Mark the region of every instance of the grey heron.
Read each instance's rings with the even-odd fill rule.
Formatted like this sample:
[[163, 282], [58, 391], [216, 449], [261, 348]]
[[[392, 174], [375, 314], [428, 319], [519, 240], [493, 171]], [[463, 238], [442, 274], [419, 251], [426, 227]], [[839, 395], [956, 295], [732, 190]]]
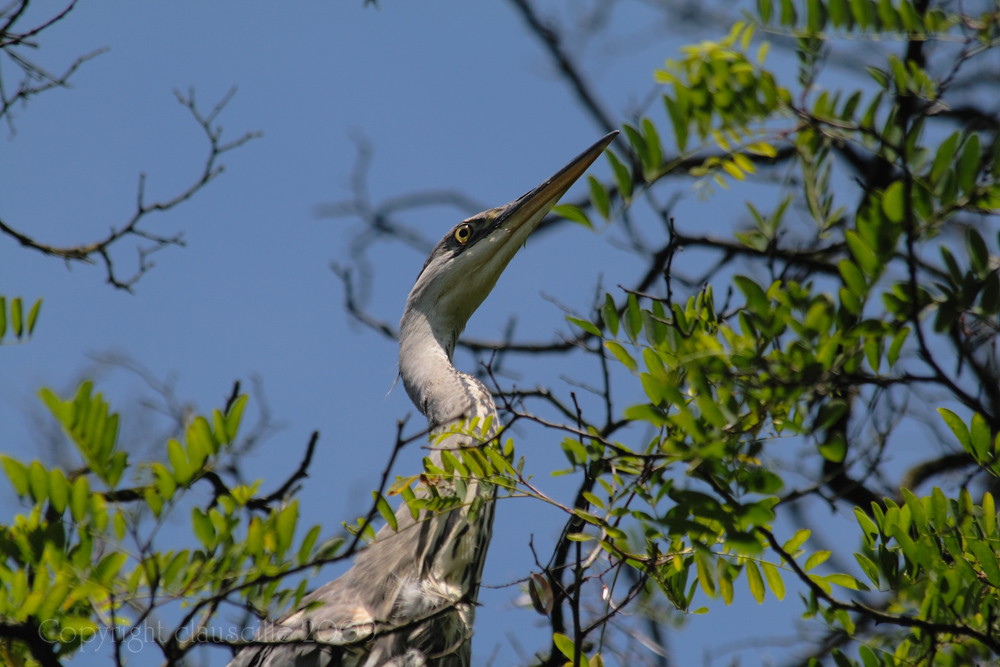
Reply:
[[[305, 597], [299, 610], [276, 622], [264, 624], [258, 632], [258, 644], [242, 649], [230, 667], [419, 667], [465, 667], [470, 664], [473, 621], [481, 576], [492, 531], [495, 491], [493, 485], [469, 479], [458, 488], [464, 499], [458, 507], [438, 513], [423, 510], [415, 520], [405, 502], [396, 512], [397, 528], [382, 527], [373, 543], [357, 554], [352, 567], [345, 574]], [[409, 295], [399, 328], [399, 373], [408, 396], [428, 421], [431, 438], [431, 462], [442, 468], [442, 450], [477, 444], [471, 435], [452, 433], [438, 439], [458, 422], [468, 423], [475, 418], [489, 425], [481, 437], [490, 440], [496, 433], [496, 407], [489, 391], [476, 379], [455, 369], [451, 361], [458, 339], [473, 312], [481, 305], [518, 249], [556, 203], [614, 139], [617, 131], [600, 139], [545, 182], [509, 204], [480, 213], [459, 223], [432, 249]]]

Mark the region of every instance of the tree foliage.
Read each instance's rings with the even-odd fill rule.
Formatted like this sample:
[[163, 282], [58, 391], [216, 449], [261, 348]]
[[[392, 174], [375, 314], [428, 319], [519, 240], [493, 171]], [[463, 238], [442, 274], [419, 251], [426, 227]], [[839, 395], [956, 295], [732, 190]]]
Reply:
[[[195, 623], [198, 633], [165, 635], [160, 642], [166, 660], [176, 662], [199, 643], [243, 644], [250, 636], [220, 637], [209, 630], [222, 605], [232, 603], [265, 617], [299, 601], [308, 584], [283, 578], [350, 555], [373, 535], [373, 519], [395, 522], [386, 496], [398, 495], [414, 510], [450, 511], [457, 505], [463, 478], [487, 479], [507, 495], [553, 505], [566, 514], [560, 540], [524, 582], [534, 606], [549, 622], [553, 641], [536, 658], [541, 664], [663, 663], [666, 652], [637, 653], [617, 637], [645, 624], [654, 632], [675, 614], [703, 613], [747, 595], [758, 603], [772, 596], [825, 630], [801, 664], [874, 665], [965, 665], [995, 662], [1000, 654], [1000, 540], [994, 496], [1000, 471], [1000, 366], [995, 352], [1000, 310], [1000, 264], [993, 243], [1000, 200], [1000, 120], [994, 107], [1000, 14], [996, 7], [903, 0], [760, 0], [720, 38], [687, 47], [655, 73], [663, 104], [623, 124], [623, 139], [607, 154], [612, 179], [590, 178], [588, 198], [558, 206], [550, 227], [566, 219], [592, 228], [597, 218], [620, 222], [646, 264], [636, 285], [604, 294], [589, 316], [569, 317], [570, 342], [499, 344], [500, 354], [574, 355], [602, 369], [604, 411], [583, 410], [569, 390], [553, 388], [529, 392], [506, 387], [490, 373], [505, 425], [535, 422], [560, 439], [577, 492], [569, 504], [549, 496], [505, 435], [389, 483], [390, 460], [368, 513], [322, 544], [320, 527], [298, 532], [294, 477], [271, 494], [225, 479], [246, 399], [235, 391], [225, 407], [188, 422], [184, 438], [167, 441], [164, 461], [129, 462], [118, 443], [118, 418], [88, 382], [67, 400], [43, 389], [40, 397], [77, 447], [82, 467], [69, 472], [3, 457], [3, 469], [27, 507], [0, 534], [0, 649], [11, 663], [57, 664], [102, 624], [140, 627], [156, 609], [184, 601], [176, 627]], [[746, 224], [735, 225], [731, 238], [692, 235], [660, 200], [665, 187], [688, 181], [707, 197], [724, 197], [732, 182], [759, 181], [772, 201], [746, 203]], [[850, 519], [850, 535], [829, 548], [813, 546], [825, 526], [807, 522], [800, 508], [819, 503]], [[160, 551], [154, 538], [167, 515], [189, 512], [192, 538], [189, 548]], [[672, 267], [684, 247], [713, 251], [719, 259], [696, 279], [682, 280]], [[515, 3], [556, 61], [572, 69], [553, 27], [546, 31], [529, 3]], [[640, 386], [644, 400], [617, 412], [611, 400], [614, 385]], [[633, 230], [639, 216], [661, 225], [667, 240], [657, 248]], [[580, 76], [567, 76], [597, 123], [607, 118]], [[361, 309], [346, 281], [349, 312], [388, 336], [394, 331]], [[849, 86], [824, 82], [832, 63], [860, 73]], [[211, 489], [209, 501], [184, 499], [197, 484]], [[920, 458], [906, 467], [894, 462], [901, 450]], [[425, 435], [403, 436], [402, 426], [393, 452]], [[795, 57], [795, 72], [766, 64]], [[491, 346], [469, 340], [464, 347], [476, 354]], [[314, 439], [298, 472], [305, 474]]]

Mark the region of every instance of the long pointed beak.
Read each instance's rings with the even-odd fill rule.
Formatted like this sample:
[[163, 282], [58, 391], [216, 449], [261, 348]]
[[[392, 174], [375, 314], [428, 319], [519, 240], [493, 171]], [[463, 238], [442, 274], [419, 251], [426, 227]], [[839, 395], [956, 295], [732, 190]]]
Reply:
[[[491, 291], [508, 264], [546, 214], [594, 162], [617, 135], [617, 130], [601, 138], [542, 184], [506, 206], [491, 209], [466, 220], [443, 239], [432, 252], [409, 295], [401, 326], [401, 371], [406, 383], [406, 345], [404, 331], [413, 332], [417, 321], [429, 322], [436, 338], [449, 353], [468, 320]], [[460, 245], [459, 230], [475, 228], [475, 240], [467, 246]], [[417, 404], [420, 391], [408, 383], [407, 391]], [[419, 338], [414, 334], [408, 338], [413, 341]]]
[[506, 227], [513, 235], [526, 223], [530, 225], [529, 233], [568, 190], [585, 172], [589, 167], [603, 152], [618, 134], [617, 130], [606, 135], [584, 151], [546, 181], [506, 206], [496, 220], [496, 225]]

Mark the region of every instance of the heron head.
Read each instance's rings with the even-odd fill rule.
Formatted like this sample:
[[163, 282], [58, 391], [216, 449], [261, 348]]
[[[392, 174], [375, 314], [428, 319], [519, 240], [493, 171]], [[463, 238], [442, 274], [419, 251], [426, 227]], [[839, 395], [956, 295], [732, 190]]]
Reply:
[[545, 182], [509, 204], [482, 212], [463, 221], [449, 231], [431, 252], [409, 296], [401, 325], [405, 327], [408, 317], [420, 315], [426, 318], [438, 335], [449, 334], [452, 340], [441, 341], [451, 355], [457, 335], [463, 331], [468, 320], [485, 299], [512, 258], [549, 211], [604, 150], [619, 132], [615, 131], [607, 135], [587, 149]]

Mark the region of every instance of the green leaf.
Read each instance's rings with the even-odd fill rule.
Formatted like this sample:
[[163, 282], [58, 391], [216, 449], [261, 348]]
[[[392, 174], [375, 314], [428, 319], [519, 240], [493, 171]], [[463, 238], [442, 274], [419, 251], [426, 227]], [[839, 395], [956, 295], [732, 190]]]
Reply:
[[591, 504], [603, 510], [606, 507], [599, 497], [594, 494], [590, 492], [584, 492], [583, 495], [587, 500]]
[[574, 660], [574, 653], [575, 645], [572, 639], [560, 633], [555, 633], [553, 636], [553, 641], [557, 649], [570, 661]]
[[688, 137], [689, 118], [685, 114], [680, 104], [669, 96], [664, 95], [663, 99], [674, 130], [676, 145], [679, 153], [685, 153]]
[[115, 512], [113, 519], [113, 525], [115, 537], [118, 542], [121, 542], [124, 538], [127, 527], [125, 517], [121, 510]]
[[712, 574], [712, 568], [707, 554], [699, 551], [696, 555], [695, 561], [698, 580], [705, 594], [711, 597], [715, 597], [717, 590], [715, 580]]
[[[408, 486], [402, 488], [400, 493], [410, 512], [412, 518], [416, 521], [419, 517], [419, 509], [416, 505], [415, 501], [417, 500], [414, 491]], [[491, 451], [489, 448], [487, 451]]]
[[862, 660], [863, 667], [883, 667], [885, 664], [880, 658], [876, 656], [875, 652], [867, 646], [862, 644], [859, 648], [859, 655]]
[[825, 579], [828, 583], [852, 590], [856, 590], [869, 591], [870, 589], [867, 585], [850, 575], [842, 573], [836, 573], [825, 576]]
[[866, 556], [860, 553], [854, 553], [855, 558], [862, 570], [877, 589], [880, 585], [880, 579], [877, 567], [873, 561]]
[[870, 23], [868, 13], [868, 0], [851, 0], [851, 14], [854, 18], [854, 22], [858, 24], [862, 29], [867, 28]]
[[633, 421], [647, 421], [658, 427], [664, 426], [667, 422], [663, 412], [650, 404], [640, 404], [631, 406], [624, 411], [623, 416], [626, 420]]
[[228, 443], [228, 437], [226, 427], [225, 419], [221, 411], [217, 409], [214, 409], [212, 415], [212, 427], [214, 431], [215, 440], [223, 444]]
[[929, 524], [922, 501], [918, 498], [908, 489], [904, 487], [900, 489], [905, 502], [905, 506], [909, 508], [912, 520], [920, 532], [924, 532], [928, 529]]
[[64, 512], [69, 500], [70, 490], [70, 486], [62, 470], [57, 468], [50, 471], [48, 481], [49, 501], [53, 509], [60, 515]]
[[719, 577], [718, 583], [719, 591], [724, 602], [728, 606], [732, 604], [734, 597], [734, 589], [732, 581], [727, 571], [723, 576]]
[[571, 204], [562, 204], [554, 206], [551, 210], [553, 214], [557, 215], [573, 222], [581, 225], [589, 229], [593, 229], [594, 227], [585, 212], [578, 206]]
[[786, 541], [782, 548], [785, 552], [794, 555], [810, 536], [812, 531], [803, 528], [798, 530], [788, 541]]
[[59, 608], [66, 600], [71, 590], [70, 582], [62, 576], [59, 576], [54, 586], [46, 592], [44, 600], [36, 613], [36, 618], [49, 620], [54, 618]]
[[14, 334], [19, 340], [21, 337], [23, 332], [22, 311], [22, 301], [21, 297], [16, 297], [12, 299], [11, 306], [11, 326]]
[[81, 522], [86, 518], [90, 504], [90, 491], [88, 478], [83, 474], [75, 479], [72, 485], [70, 505], [72, 517], [76, 522]]
[[752, 311], [760, 315], [764, 315], [768, 313], [770, 309], [770, 301], [767, 297], [763, 289], [754, 281], [746, 276], [736, 275], [733, 279], [737, 286], [745, 295], [747, 302], [747, 307]]
[[627, 202], [631, 199], [633, 187], [633, 182], [628, 167], [624, 165], [612, 151], [606, 149], [605, 153], [611, 165], [619, 191], [619, 193], [623, 200]]
[[144, 499], [156, 518], [159, 518], [162, 512], [163, 504], [163, 498], [154, 487], [147, 487], [144, 491]]
[[910, 77], [908, 69], [902, 61], [894, 55], [889, 55], [889, 62], [897, 90], [904, 91], [909, 88], [910, 82]]
[[932, 558], [936, 557], [937, 551], [933, 556], [927, 551], [918, 546], [912, 539], [907, 531], [897, 523], [893, 523], [890, 525], [886, 526], [886, 533], [894, 539], [899, 545], [905, 557], [912, 563], [920, 566], [927, 570], [932, 569]]
[[591, 334], [600, 337], [601, 335], [600, 330], [595, 325], [588, 321], [568, 316], [565, 318], [571, 323]]
[[748, 560], [746, 563], [747, 577], [750, 590], [753, 596], [759, 604], [763, 603], [765, 596], [765, 587], [759, 569], [754, 561]]
[[30, 493], [36, 503], [44, 502], [47, 498], [48, 494], [48, 474], [44, 467], [39, 461], [35, 460], [28, 466], [28, 480]]
[[[27, 323], [27, 332], [30, 337], [34, 330], [42, 302], [39, 298], [33, 305], [29, 312]], [[2, 332], [0, 332], [0, 336], [2, 336]]]
[[890, 0], [879, 0], [877, 7], [878, 15], [881, 21], [881, 30], [884, 32], [896, 31], [898, 28], [899, 18]]
[[196, 427], [199, 423], [207, 425], [207, 421], [202, 417], [198, 417], [188, 428], [186, 433], [187, 457], [191, 467], [195, 471], [202, 471], [206, 461], [210, 454], [211, 438], [205, 438], [203, 429]]
[[867, 285], [863, 275], [856, 265], [851, 261], [847, 259], [843, 259], [838, 264], [838, 268], [846, 286], [852, 293], [861, 298], [867, 297]]
[[968, 227], [966, 231], [966, 239], [971, 261], [972, 267], [979, 276], [983, 276], [987, 271], [989, 267], [989, 251], [985, 241], [980, 233], [972, 227]]
[[[187, 433], [187, 437], [189, 440], [193, 437], [201, 442], [202, 448], [213, 454], [218, 453], [221, 443], [213, 432], [212, 427], [206, 418], [199, 415], [193, 421], [189, 427]], [[226, 434], [220, 434], [223, 438]], [[204, 464], [203, 460], [199, 467]]]
[[450, 473], [454, 472], [458, 477], [468, 477], [469, 473], [468, 469], [464, 464], [460, 462], [457, 456], [451, 451], [445, 449], [441, 451], [442, 462], [444, 463], [446, 472]]
[[597, 179], [592, 176], [588, 176], [590, 191], [590, 198], [595, 208], [603, 218], [608, 219], [610, 215], [611, 205], [610, 197], [605, 187]]
[[932, 185], [936, 185], [937, 183], [952, 165], [953, 159], [961, 140], [961, 136], [960, 132], [956, 131], [940, 144], [931, 169], [930, 178]]
[[864, 342], [864, 350], [866, 358], [872, 370], [875, 374], [879, 374], [882, 355], [882, 348], [884, 340], [881, 336], [868, 336]]
[[847, 448], [846, 440], [840, 431], [834, 431], [828, 433], [826, 441], [822, 444], [818, 448], [821, 455], [826, 459], [834, 463], [839, 463], [843, 462], [846, 456]]
[[486, 447], [485, 450], [487, 456], [498, 472], [508, 476], [514, 476], [515, 472], [513, 468], [504, 456], [493, 447]]
[[654, 124], [647, 118], [643, 118], [642, 122], [642, 126], [646, 141], [646, 148], [647, 168], [651, 173], [652, 178], [655, 178], [662, 164], [662, 150], [658, 133]]
[[843, 287], [838, 289], [838, 296], [842, 307], [850, 313], [856, 315], [861, 314], [863, 307], [861, 300], [854, 293]]
[[617, 307], [613, 298], [608, 292], [605, 296], [605, 301], [601, 311], [602, 319], [606, 327], [613, 337], [617, 337], [619, 328], [619, 318], [617, 312]]
[[970, 442], [976, 460], [980, 462], [986, 462], [989, 458], [990, 443], [992, 438], [989, 426], [983, 416], [977, 412], [973, 414], [971, 423]]
[[971, 445], [971, 440], [969, 432], [964, 422], [953, 412], [945, 408], [938, 408], [938, 412], [955, 435], [959, 442], [965, 450], [971, 454], [975, 455]]
[[[171, 558], [169, 564], [163, 569], [162, 578], [163, 585], [167, 586], [171, 585], [184, 570], [188, 562], [190, 554], [186, 549], [178, 552]], [[257, 525], [259, 526], [259, 519], [257, 519]]]
[[104, 557], [92, 571], [92, 578], [101, 583], [106, 585], [110, 583], [111, 579], [115, 577], [127, 561], [127, 554], [120, 552], [115, 552]]
[[964, 275], [953, 255], [946, 246], [940, 246], [940, 252], [945, 263], [948, 269], [949, 275], [952, 281], [959, 284], [962, 280]]
[[981, 153], [980, 141], [978, 135], [974, 133], [969, 136], [966, 142], [957, 164], [957, 179], [959, 188], [963, 193], [967, 194], [974, 188], [980, 167]]
[[761, 565], [764, 576], [772, 592], [779, 601], [783, 600], [785, 593], [785, 587], [779, 571], [777, 567], [771, 563], [762, 561]]
[[195, 536], [207, 550], [211, 550], [215, 547], [216, 541], [216, 531], [207, 513], [195, 506], [192, 510], [192, 525]]
[[636, 342], [639, 334], [642, 329], [642, 313], [635, 295], [629, 293], [627, 301], [627, 308], [626, 312], [627, 320], [627, 334], [632, 342]]
[[802, 569], [807, 572], [812, 569], [820, 565], [830, 557], [831, 552], [827, 550], [822, 550], [814, 553], [807, 559]]
[[849, 407], [846, 401], [839, 399], [831, 399], [824, 403], [820, 408], [813, 426], [814, 430], [819, 431], [829, 429], [837, 424], [847, 412]]
[[309, 562], [312, 552], [313, 547], [317, 540], [321, 530], [320, 525], [315, 525], [310, 529], [300, 546], [296, 559], [299, 565], [303, 565]]
[[816, 34], [822, 32], [825, 27], [827, 18], [824, 6], [819, 0], [807, 0], [807, 25], [809, 32]]
[[605, 345], [619, 361], [634, 373], [638, 373], [638, 364], [621, 344], [613, 341], [605, 341]]
[[984, 534], [987, 539], [994, 540], [997, 530], [997, 516], [994, 498], [990, 492], [984, 493], [982, 505], [983, 511]]
[[648, 169], [650, 165], [650, 157], [648, 151], [647, 143], [641, 132], [636, 128], [628, 124], [623, 124], [623, 129], [630, 144], [635, 152], [639, 157], [644, 168]]
[[939, 487], [933, 487], [931, 497], [931, 510], [932, 522], [936, 530], [940, 533], [948, 530], [948, 501]]
[[167, 448], [168, 458], [174, 470], [174, 477], [181, 486], [186, 485], [190, 480], [193, 472], [181, 445], [176, 439], [172, 438], [168, 440]]
[[879, 109], [882, 100], [885, 94], [884, 91], [880, 90], [873, 99], [866, 110], [864, 115], [861, 120], [860, 124], [862, 128], [873, 129], [875, 117]]
[[994, 551], [983, 541], [976, 539], [969, 539], [967, 542], [969, 548], [975, 556], [981, 567], [983, 573], [994, 588], [1000, 588], [1000, 564]]
[[781, 12], [780, 21], [782, 25], [789, 27], [794, 27], [797, 22], [797, 14], [792, 0], [781, 0]]
[[383, 518], [392, 529], [394, 531], [398, 530], [397, 520], [387, 500], [377, 491], [373, 491], [372, 496], [375, 501], [377, 509]]
[[154, 483], [160, 495], [167, 501], [171, 500], [177, 488], [177, 484], [174, 477], [166, 466], [159, 462], [153, 462], [151, 467], [154, 475]]
[[298, 501], [292, 501], [289, 505], [280, 511], [277, 516], [276, 527], [278, 542], [278, 552], [283, 553], [291, 546], [298, 517]]
[[894, 366], [898, 359], [902, 348], [907, 338], [910, 331], [910, 327], [902, 327], [895, 335], [889, 349], [887, 359], [890, 367]]
[[[834, 27], [839, 28], [843, 27], [847, 25], [849, 13], [846, 0], [828, 0], [828, 8], [830, 20]], [[845, 120], [849, 120], [852, 116], [848, 113], [841, 115]]]
[[894, 181], [884, 192], [882, 198], [882, 209], [888, 219], [892, 222], [897, 224], [903, 222], [906, 216], [904, 208], [904, 185], [902, 181]]
[[852, 230], [845, 231], [845, 238], [852, 253], [856, 261], [866, 275], [870, 277], [876, 276], [879, 272], [879, 264], [878, 259], [872, 250], [862, 239], [857, 233]]
[[337, 536], [324, 541], [317, 550], [315, 558], [317, 560], [324, 560], [336, 557], [340, 548], [345, 541], [343, 537]]
[[765, 25], [769, 23], [771, 19], [773, 11], [772, 0], [757, 0], [757, 5], [758, 13], [762, 21]]
[[19, 496], [23, 496], [27, 495], [29, 490], [28, 473], [27, 467], [19, 461], [5, 455], [0, 455], [0, 464], [3, 468], [15, 491]]
[[[226, 432], [225, 434], [226, 442], [231, 443], [235, 441], [242, 415], [248, 399], [247, 395], [244, 394], [237, 397], [230, 409], [225, 416], [225, 422]], [[221, 437], [223, 434], [216, 434]]]

